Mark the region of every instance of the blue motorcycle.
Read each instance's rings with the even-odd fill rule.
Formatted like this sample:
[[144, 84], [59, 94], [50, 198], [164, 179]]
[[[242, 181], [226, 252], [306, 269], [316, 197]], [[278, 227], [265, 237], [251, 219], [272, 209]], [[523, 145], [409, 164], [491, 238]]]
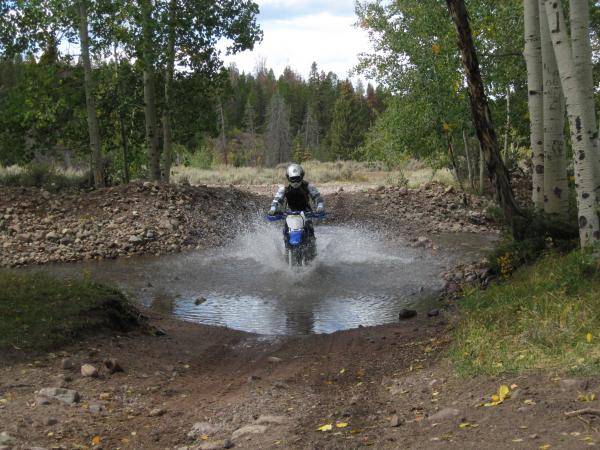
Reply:
[[316, 239], [311, 219], [324, 219], [325, 213], [318, 214], [313, 212], [291, 211], [286, 212], [271, 216], [267, 216], [268, 221], [274, 221], [285, 220], [285, 224], [283, 229], [286, 258], [289, 267], [298, 266], [305, 266], [317, 256]]

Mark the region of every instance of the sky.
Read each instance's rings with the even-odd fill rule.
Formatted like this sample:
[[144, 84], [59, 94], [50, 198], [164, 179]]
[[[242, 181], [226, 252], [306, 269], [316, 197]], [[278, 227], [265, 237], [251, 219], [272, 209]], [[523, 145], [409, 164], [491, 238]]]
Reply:
[[235, 63], [241, 71], [252, 72], [260, 58], [265, 58], [267, 67], [272, 68], [278, 77], [288, 65], [305, 77], [308, 75], [312, 62], [316, 61], [320, 70], [331, 71], [345, 78], [358, 61], [357, 55], [370, 49], [367, 34], [355, 26], [354, 0], [256, 0], [260, 9], [258, 21], [264, 34], [263, 41], [253, 50], [223, 57], [226, 64]]

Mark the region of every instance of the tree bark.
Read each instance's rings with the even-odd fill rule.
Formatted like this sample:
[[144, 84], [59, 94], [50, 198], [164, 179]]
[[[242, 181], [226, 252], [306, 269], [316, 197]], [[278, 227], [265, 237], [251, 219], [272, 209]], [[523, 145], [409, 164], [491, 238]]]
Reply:
[[507, 87], [506, 94], [506, 118], [504, 138], [503, 156], [505, 164], [509, 165], [508, 164], [509, 155], [508, 150], [509, 146], [510, 124], [511, 126], [510, 119], [511, 108], [510, 93], [510, 87]]
[[217, 108], [218, 108], [219, 119], [220, 136], [223, 158], [225, 166], [229, 165], [228, 164], [228, 157], [226, 137], [225, 130], [225, 122], [223, 106], [221, 98], [219, 97]]
[[86, 102], [88, 130], [91, 155], [93, 177], [95, 186], [100, 187], [104, 186], [104, 175], [102, 157], [101, 151], [99, 126], [94, 95], [94, 81], [92, 75], [92, 69], [89, 51], [89, 41], [88, 20], [86, 0], [80, 0], [78, 4], [79, 16], [79, 33], [81, 49], [81, 55], [84, 72], [84, 81]]
[[[129, 163], [128, 148], [128, 144], [125, 121], [125, 115], [122, 104], [119, 100], [118, 111], [120, 132], [123, 164], [123, 176], [122, 181], [126, 184], [130, 183]], [[123, 91], [119, 75], [119, 62], [116, 44], [113, 50], [115, 67], [116, 87], [117, 97], [121, 97]]]
[[481, 141], [478, 141], [479, 151], [479, 189], [480, 195], [484, 195], [485, 168], [485, 160], [482, 147], [481, 145]]
[[525, 29], [525, 48], [524, 55], [526, 60], [528, 79], [528, 102], [530, 121], [530, 138], [532, 154], [532, 180], [533, 184], [532, 195], [533, 206], [537, 210], [543, 210], [544, 204], [544, 151], [543, 138], [544, 134], [543, 121], [543, 89], [542, 56], [540, 33], [540, 10], [538, 0], [524, 0]]
[[465, 130], [463, 130], [463, 138], [465, 151], [467, 168], [468, 172], [468, 178], [469, 184], [472, 189], [474, 189], [473, 173], [472, 172], [471, 161], [468, 141], [467, 134]]
[[581, 85], [581, 76], [576, 73], [562, 6], [559, 0], [544, 0], [545, 11], [547, 15], [551, 38], [566, 101], [567, 116], [569, 120], [573, 150], [575, 173], [575, 182], [577, 194], [578, 217], [581, 246], [586, 247], [600, 241], [600, 221], [597, 208], [598, 184], [598, 178], [596, 174], [597, 158], [597, 129], [596, 118], [590, 116], [590, 111], [594, 111], [594, 105], [586, 105], [590, 100]]
[[140, 0], [140, 4], [142, 16], [142, 51], [143, 73], [144, 102], [145, 125], [149, 170], [149, 179], [156, 181], [161, 180], [160, 165], [159, 140], [157, 119], [157, 115], [154, 66], [155, 62], [153, 31], [152, 22], [152, 0]]
[[163, 180], [168, 183], [170, 180], [170, 173], [172, 162], [172, 140], [171, 117], [171, 96], [174, 74], [175, 52], [175, 30], [176, 0], [170, 0], [169, 5], [169, 16], [167, 46], [167, 64], [165, 72], [164, 100], [163, 119], [163, 161], [164, 165], [163, 172]]
[[545, 13], [539, 15], [541, 37], [543, 72], [543, 83], [544, 87], [543, 98], [544, 148], [544, 211], [549, 214], [556, 214], [566, 217], [568, 210], [568, 188], [566, 158], [564, 139], [564, 103], [558, 70], [550, 36], [548, 21], [544, 9], [543, 0], [539, 0], [540, 10]]
[[522, 235], [522, 231], [516, 222], [522, 214], [515, 200], [510, 182], [509, 174], [500, 156], [498, 143], [495, 131], [492, 124], [491, 115], [481, 76], [478, 60], [475, 49], [467, 11], [463, 0], [446, 0], [451, 16], [458, 34], [458, 45], [462, 55], [462, 60], [466, 75], [473, 121], [482, 147], [490, 177], [498, 201], [503, 212], [504, 218], [515, 238], [520, 239]]

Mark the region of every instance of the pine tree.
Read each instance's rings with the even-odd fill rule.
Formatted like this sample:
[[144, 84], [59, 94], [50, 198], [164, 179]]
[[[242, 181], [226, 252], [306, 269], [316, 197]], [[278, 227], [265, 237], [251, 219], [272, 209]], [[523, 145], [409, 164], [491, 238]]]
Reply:
[[350, 159], [353, 153], [364, 141], [365, 134], [369, 124], [369, 116], [365, 101], [356, 95], [350, 82], [347, 80], [341, 84], [340, 91], [340, 95], [336, 101], [334, 106], [330, 132], [330, 148], [331, 154], [334, 159]]
[[272, 98], [269, 109], [266, 139], [266, 165], [273, 166], [290, 160], [292, 148], [292, 142], [290, 130], [290, 114], [289, 109], [280, 93], [275, 93]]

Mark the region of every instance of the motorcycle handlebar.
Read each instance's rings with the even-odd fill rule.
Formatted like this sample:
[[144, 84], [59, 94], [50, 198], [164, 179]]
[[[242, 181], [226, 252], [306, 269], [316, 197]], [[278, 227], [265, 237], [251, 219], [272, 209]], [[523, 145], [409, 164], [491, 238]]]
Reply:
[[[276, 221], [281, 220], [290, 215], [299, 215], [303, 212], [293, 211], [287, 211], [274, 215], [268, 215], [266, 216], [269, 221]], [[304, 212], [304, 216], [307, 218], [314, 218], [321, 219], [325, 218], [326, 214], [325, 212], [321, 213], [309, 212]]]

